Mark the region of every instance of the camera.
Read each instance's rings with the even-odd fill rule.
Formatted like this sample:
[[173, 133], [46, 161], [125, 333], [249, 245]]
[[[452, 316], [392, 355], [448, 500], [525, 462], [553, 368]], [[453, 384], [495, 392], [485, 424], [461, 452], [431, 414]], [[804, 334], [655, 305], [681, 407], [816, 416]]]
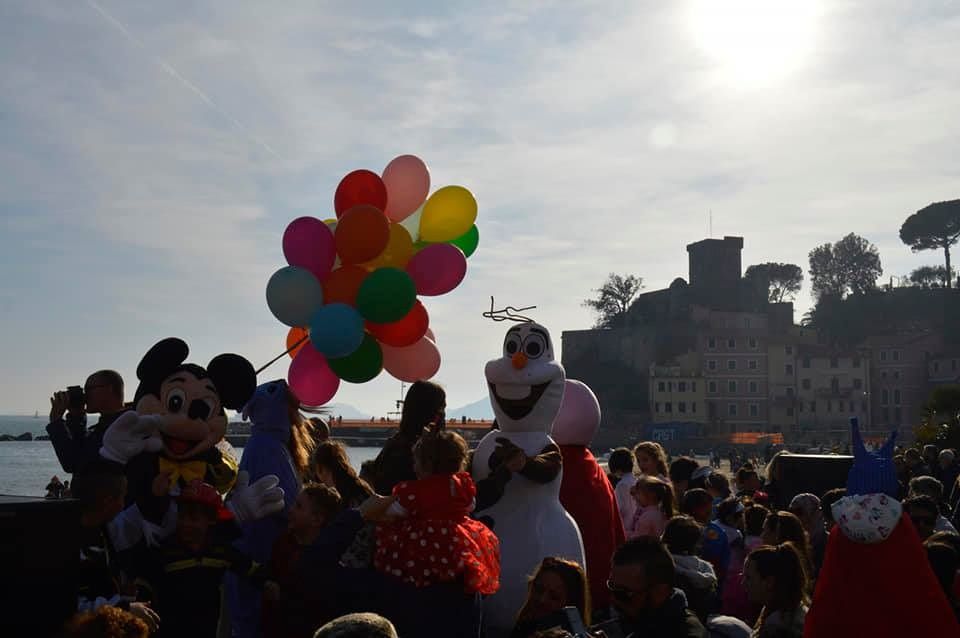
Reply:
[[84, 388], [80, 386], [71, 386], [66, 389], [68, 400], [69, 410], [73, 412], [83, 411], [86, 402], [86, 398]]

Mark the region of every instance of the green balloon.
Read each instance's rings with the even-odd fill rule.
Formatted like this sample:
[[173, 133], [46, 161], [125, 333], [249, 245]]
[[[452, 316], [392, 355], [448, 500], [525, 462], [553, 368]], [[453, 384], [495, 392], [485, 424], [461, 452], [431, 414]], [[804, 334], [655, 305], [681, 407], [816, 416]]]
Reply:
[[394, 268], [379, 268], [368, 275], [362, 283], [357, 295], [356, 308], [365, 319], [374, 323], [389, 323], [403, 319], [413, 307], [416, 300], [416, 289], [413, 281], [406, 271]]
[[375, 338], [367, 333], [358, 349], [346, 357], [327, 360], [329, 367], [341, 380], [356, 384], [368, 382], [378, 376], [383, 367], [383, 357], [381, 347]]
[[463, 235], [454, 240], [450, 241], [451, 244], [461, 249], [468, 258], [474, 253], [477, 248], [479, 241], [479, 232], [477, 226], [473, 225], [470, 230]]

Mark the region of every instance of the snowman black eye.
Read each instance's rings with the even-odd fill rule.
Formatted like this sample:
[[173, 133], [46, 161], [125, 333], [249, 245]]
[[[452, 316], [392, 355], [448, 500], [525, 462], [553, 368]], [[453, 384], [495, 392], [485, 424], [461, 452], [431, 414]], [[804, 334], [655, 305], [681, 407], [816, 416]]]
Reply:
[[515, 354], [520, 350], [521, 346], [521, 338], [517, 335], [508, 335], [505, 341], [504, 350], [507, 355], [511, 356]]
[[543, 354], [546, 349], [546, 344], [544, 338], [537, 334], [530, 334], [524, 342], [524, 351], [527, 356], [532, 359], [538, 358]]

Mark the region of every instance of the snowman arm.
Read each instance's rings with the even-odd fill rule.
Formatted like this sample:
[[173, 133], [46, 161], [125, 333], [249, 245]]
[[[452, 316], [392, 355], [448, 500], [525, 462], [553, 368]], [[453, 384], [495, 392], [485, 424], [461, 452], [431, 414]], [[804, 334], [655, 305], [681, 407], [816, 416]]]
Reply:
[[543, 484], [552, 482], [559, 474], [562, 468], [562, 456], [559, 448], [554, 442], [547, 446], [537, 455], [533, 457], [529, 457], [520, 474], [526, 478], [532, 481]]
[[511, 477], [511, 472], [503, 464], [496, 469], [490, 472], [489, 476], [476, 482], [477, 492], [475, 500], [475, 511], [481, 511], [491, 507], [499, 501], [503, 495], [505, 488]]

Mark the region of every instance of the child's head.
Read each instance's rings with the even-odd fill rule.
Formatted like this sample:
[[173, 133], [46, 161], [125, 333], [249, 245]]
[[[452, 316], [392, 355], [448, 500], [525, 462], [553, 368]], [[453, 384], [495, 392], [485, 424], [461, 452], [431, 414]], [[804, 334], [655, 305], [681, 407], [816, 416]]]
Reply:
[[630, 450], [624, 446], [613, 450], [610, 454], [608, 461], [608, 467], [611, 473], [619, 476], [625, 474], [629, 474], [633, 472], [634, 464], [634, 457]]
[[94, 526], [108, 522], [123, 510], [127, 487], [127, 483], [123, 467], [117, 464], [105, 461], [97, 461], [85, 467], [83, 471], [74, 475], [72, 494], [79, 502], [84, 519]]
[[728, 478], [719, 472], [711, 472], [705, 479], [706, 490], [715, 498], [719, 498], [723, 499], [727, 498], [731, 495], [731, 491]]
[[645, 475], [639, 478], [636, 484], [633, 488], [633, 492], [636, 496], [638, 504], [644, 507], [649, 506], [656, 506], [660, 508], [667, 517], [672, 517], [675, 512], [673, 491], [671, 486], [664, 481], [653, 476]]
[[440, 432], [424, 434], [413, 447], [414, 467], [418, 477], [422, 478], [428, 476], [438, 474], [453, 474], [463, 471], [468, 457], [468, 448], [464, 439], [457, 433], [445, 430]]
[[313, 454], [311, 466], [312, 473], [318, 481], [336, 489], [348, 504], [372, 495], [372, 490], [367, 483], [358, 476], [351, 464], [345, 448], [339, 441], [325, 440], [318, 444]]
[[712, 511], [713, 500], [709, 493], [703, 489], [695, 488], [686, 492], [683, 497], [681, 508], [682, 513], [686, 514], [692, 517], [700, 524], [705, 525], [710, 522]]
[[738, 498], [731, 496], [721, 501], [717, 507], [717, 517], [720, 522], [724, 524], [742, 531], [745, 526], [745, 508]]
[[736, 480], [738, 491], [747, 493], [751, 493], [760, 490], [762, 486], [758, 473], [752, 466], [745, 465], [737, 471]]
[[342, 500], [340, 495], [334, 487], [323, 484], [312, 483], [304, 486], [288, 513], [288, 528], [294, 532], [305, 532], [321, 528], [337, 514], [342, 507]]
[[762, 540], [765, 545], [778, 545], [789, 541], [794, 543], [797, 549], [804, 556], [808, 555], [808, 538], [807, 533], [801, 521], [794, 514], [784, 511], [769, 512], [764, 522]]
[[645, 441], [638, 444], [634, 447], [634, 455], [637, 461], [637, 466], [640, 473], [650, 476], [666, 476], [668, 472], [666, 454], [662, 446], [658, 443], [650, 441]]
[[770, 511], [761, 505], [755, 504], [747, 506], [744, 512], [744, 527], [745, 535], [750, 536], [760, 537], [763, 532], [764, 522]]
[[671, 553], [675, 555], [694, 555], [698, 553], [702, 537], [703, 527], [691, 517], [686, 515], [680, 515], [674, 517], [667, 522], [661, 539]]
[[232, 514], [224, 507], [219, 493], [211, 485], [195, 480], [183, 488], [177, 499], [178, 506], [176, 535], [178, 540], [182, 545], [192, 548], [200, 548], [206, 544], [210, 530], [219, 521], [232, 519]]
[[574, 606], [579, 610], [585, 624], [589, 625], [591, 608], [586, 578], [583, 568], [575, 562], [558, 557], [545, 557], [530, 579], [527, 599], [519, 615], [520, 619], [526, 621], [538, 620], [558, 611], [567, 606]]
[[756, 604], [765, 606], [765, 614], [777, 610], [794, 610], [803, 602], [807, 586], [807, 578], [801, 554], [791, 542], [775, 545], [760, 547], [749, 554], [745, 562], [743, 574], [743, 582], [750, 601]]

